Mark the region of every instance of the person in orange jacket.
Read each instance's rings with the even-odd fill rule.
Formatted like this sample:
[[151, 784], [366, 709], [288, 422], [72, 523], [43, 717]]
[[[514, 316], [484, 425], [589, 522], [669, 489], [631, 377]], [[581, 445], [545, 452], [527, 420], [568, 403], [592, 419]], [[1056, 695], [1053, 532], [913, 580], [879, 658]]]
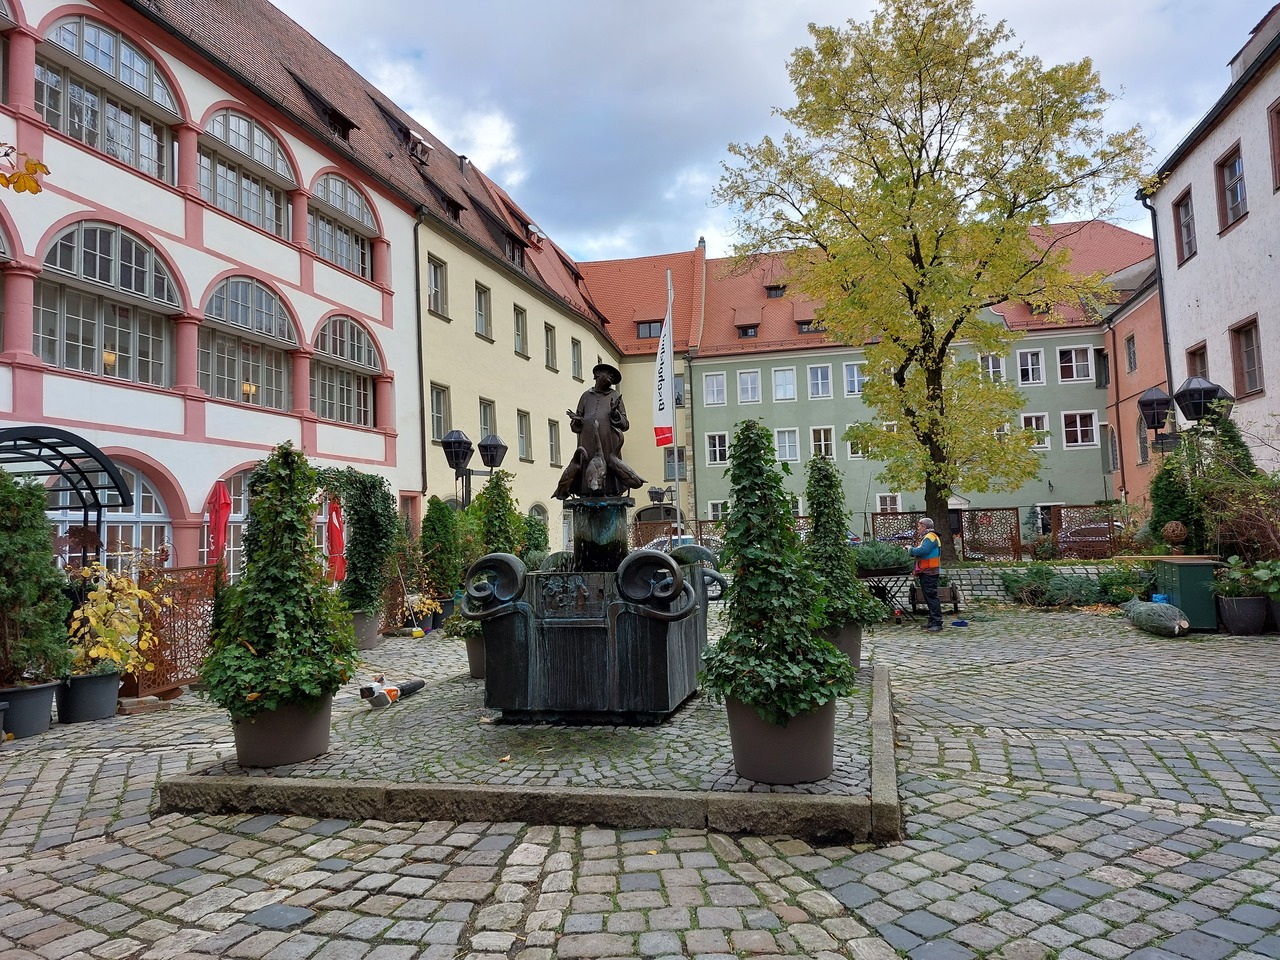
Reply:
[[939, 632], [943, 629], [941, 606], [938, 595], [938, 583], [941, 570], [940, 554], [942, 542], [934, 530], [934, 521], [926, 516], [917, 522], [917, 534], [921, 541], [914, 547], [908, 548], [908, 552], [916, 559], [915, 572], [928, 608], [928, 623], [921, 628], [931, 632]]

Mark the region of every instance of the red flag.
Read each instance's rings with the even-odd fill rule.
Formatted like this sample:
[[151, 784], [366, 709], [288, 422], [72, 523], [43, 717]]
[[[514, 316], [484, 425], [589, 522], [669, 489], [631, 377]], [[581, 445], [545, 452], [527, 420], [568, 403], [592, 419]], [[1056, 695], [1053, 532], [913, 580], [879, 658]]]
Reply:
[[330, 501], [327, 528], [328, 566], [328, 577], [331, 583], [346, 580], [346, 562], [344, 554], [345, 544], [345, 525], [341, 509], [340, 501], [333, 497]]
[[214, 485], [208, 497], [205, 505], [209, 526], [207, 563], [213, 564], [221, 559], [226, 547], [232, 503], [225, 480], [219, 480]]

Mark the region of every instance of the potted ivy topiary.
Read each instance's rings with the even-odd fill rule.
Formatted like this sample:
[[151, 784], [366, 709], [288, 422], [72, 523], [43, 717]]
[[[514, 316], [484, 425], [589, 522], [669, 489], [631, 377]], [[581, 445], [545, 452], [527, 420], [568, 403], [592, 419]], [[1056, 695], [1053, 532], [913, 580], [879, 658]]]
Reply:
[[46, 513], [46, 491], [42, 485], [17, 479], [0, 468], [0, 701], [8, 704], [5, 714], [5, 730], [16, 738], [46, 732], [51, 724], [53, 698], [59, 679], [70, 665], [71, 651], [67, 643], [66, 620], [71, 603], [65, 592], [65, 579], [55, 566], [53, 537]]
[[454, 596], [461, 583], [463, 569], [461, 545], [459, 539], [457, 514], [451, 506], [435, 495], [428, 499], [427, 509], [422, 521], [420, 543], [422, 562], [422, 576], [434, 599], [441, 608], [440, 621], [447, 619], [453, 612]]
[[341, 470], [326, 470], [321, 473], [321, 483], [329, 492], [338, 494], [342, 506], [346, 533], [345, 541], [346, 575], [339, 587], [339, 593], [352, 613], [355, 632], [360, 649], [369, 649], [381, 642], [382, 602], [387, 579], [388, 561], [393, 551], [399, 522], [395, 499], [385, 478], [348, 467]]
[[314, 534], [315, 501], [319, 486], [317, 475], [303, 454], [286, 441], [255, 467], [248, 479], [249, 516], [244, 541], [245, 564], [240, 580], [217, 591], [210, 650], [200, 674], [208, 696], [231, 714], [239, 765], [259, 767], [301, 762], [328, 751], [332, 696], [355, 673], [358, 657], [350, 616], [343, 601], [330, 589]]
[[74, 723], [107, 718], [115, 713], [122, 674], [135, 672], [144, 660], [142, 655], [156, 643], [153, 625], [160, 613], [162, 603], [172, 601], [159, 599], [153, 591], [142, 587], [130, 576], [112, 570], [95, 560], [88, 566], [70, 568], [67, 572], [70, 589], [78, 601], [68, 628], [73, 654], [71, 670], [56, 691], [57, 715], [60, 723]]
[[1255, 575], [1252, 567], [1238, 555], [1233, 555], [1214, 571], [1214, 578], [1209, 586], [1217, 597], [1218, 613], [1226, 633], [1236, 635], [1254, 635], [1262, 632], [1269, 608], [1267, 588]]
[[827, 625], [822, 635], [847, 655], [856, 668], [860, 666], [862, 627], [888, 620], [889, 612], [884, 602], [874, 596], [867, 584], [857, 578], [854, 553], [848, 539], [849, 517], [845, 507], [842, 475], [832, 460], [825, 457], [815, 457], [809, 461], [805, 496], [810, 506], [810, 530], [804, 549], [805, 561], [817, 580], [820, 594], [825, 601], [822, 613]]
[[800, 783], [826, 778], [834, 767], [835, 700], [853, 691], [856, 669], [848, 658], [820, 635], [823, 606], [814, 577], [804, 559], [770, 431], [757, 419], [741, 422], [730, 446], [729, 471], [731, 494], [722, 558], [730, 582], [725, 594], [725, 630], [721, 639], [707, 649], [700, 679], [708, 692], [725, 699], [736, 771], [745, 778], [769, 783]]

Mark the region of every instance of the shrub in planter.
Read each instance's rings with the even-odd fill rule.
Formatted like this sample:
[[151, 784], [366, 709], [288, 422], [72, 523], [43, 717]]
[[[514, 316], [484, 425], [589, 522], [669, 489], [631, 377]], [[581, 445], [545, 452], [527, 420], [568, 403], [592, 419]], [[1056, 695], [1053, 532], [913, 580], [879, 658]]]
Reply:
[[434, 597], [452, 599], [461, 582], [463, 571], [461, 545], [459, 541], [457, 516], [453, 508], [435, 495], [428, 499], [427, 509], [422, 521], [420, 543], [422, 562], [422, 576]]
[[252, 471], [248, 481], [249, 515], [244, 541], [245, 568], [239, 581], [218, 591], [210, 650], [200, 675], [209, 697], [230, 713], [234, 722], [246, 720], [287, 705], [315, 707], [331, 696], [355, 673], [357, 654], [350, 616], [343, 601], [330, 589], [312, 527], [319, 478], [302, 453], [286, 441]]
[[725, 629], [723, 637], [706, 651], [701, 680], [708, 692], [745, 704], [770, 724], [782, 725], [853, 691], [855, 670], [849, 659], [816, 633], [822, 622], [817, 583], [804, 559], [777, 461], [771, 432], [758, 420], [747, 420], [738, 426], [730, 451], [731, 508], [726, 524], [721, 563], [730, 580], [725, 596]]
[[326, 489], [339, 495], [346, 525], [345, 553], [346, 561], [346, 577], [339, 586], [339, 592], [351, 611], [373, 612], [380, 606], [387, 576], [387, 561], [392, 552], [400, 525], [395, 499], [384, 477], [349, 468], [341, 470], [326, 470], [321, 475], [321, 482]]
[[804, 550], [805, 561], [817, 580], [820, 594], [825, 601], [823, 615], [830, 626], [838, 628], [846, 624], [868, 625], [886, 621], [890, 613], [887, 606], [872, 594], [867, 585], [856, 577], [855, 554], [848, 541], [849, 518], [844, 506], [843, 477], [833, 461], [824, 457], [814, 457], [807, 465], [806, 499], [810, 506], [810, 531]]
[[518, 556], [523, 548], [525, 529], [524, 519], [519, 512], [510, 487], [513, 476], [509, 471], [495, 469], [484, 489], [475, 497], [474, 504], [477, 508], [481, 519], [481, 531], [486, 553], [506, 553]]
[[900, 546], [879, 541], [868, 541], [854, 548], [855, 559], [859, 573], [864, 575], [880, 571], [899, 571], [909, 569], [913, 563], [910, 557]]
[[172, 603], [167, 597], [161, 601], [152, 590], [143, 588], [131, 577], [111, 570], [96, 560], [87, 567], [70, 568], [67, 573], [71, 591], [81, 601], [72, 613], [69, 630], [73, 659], [71, 672], [76, 675], [133, 672], [142, 659], [141, 653], [147, 651], [156, 641], [152, 625], [160, 613], [162, 603]]

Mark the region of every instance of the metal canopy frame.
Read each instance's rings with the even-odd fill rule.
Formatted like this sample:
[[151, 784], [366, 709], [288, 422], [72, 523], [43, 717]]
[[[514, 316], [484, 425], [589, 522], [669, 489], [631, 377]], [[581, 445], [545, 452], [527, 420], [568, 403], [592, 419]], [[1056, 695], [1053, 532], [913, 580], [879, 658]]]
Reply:
[[[86, 527], [90, 525], [90, 513], [95, 515], [92, 527], [101, 535], [102, 511], [108, 507], [132, 508], [133, 496], [118, 468], [101, 450], [83, 438], [64, 430], [45, 426], [20, 426], [0, 429], [0, 467], [19, 477], [36, 479], [57, 478], [57, 482], [48, 488], [50, 497], [68, 491], [77, 499]], [[49, 509], [64, 509], [50, 502]]]

